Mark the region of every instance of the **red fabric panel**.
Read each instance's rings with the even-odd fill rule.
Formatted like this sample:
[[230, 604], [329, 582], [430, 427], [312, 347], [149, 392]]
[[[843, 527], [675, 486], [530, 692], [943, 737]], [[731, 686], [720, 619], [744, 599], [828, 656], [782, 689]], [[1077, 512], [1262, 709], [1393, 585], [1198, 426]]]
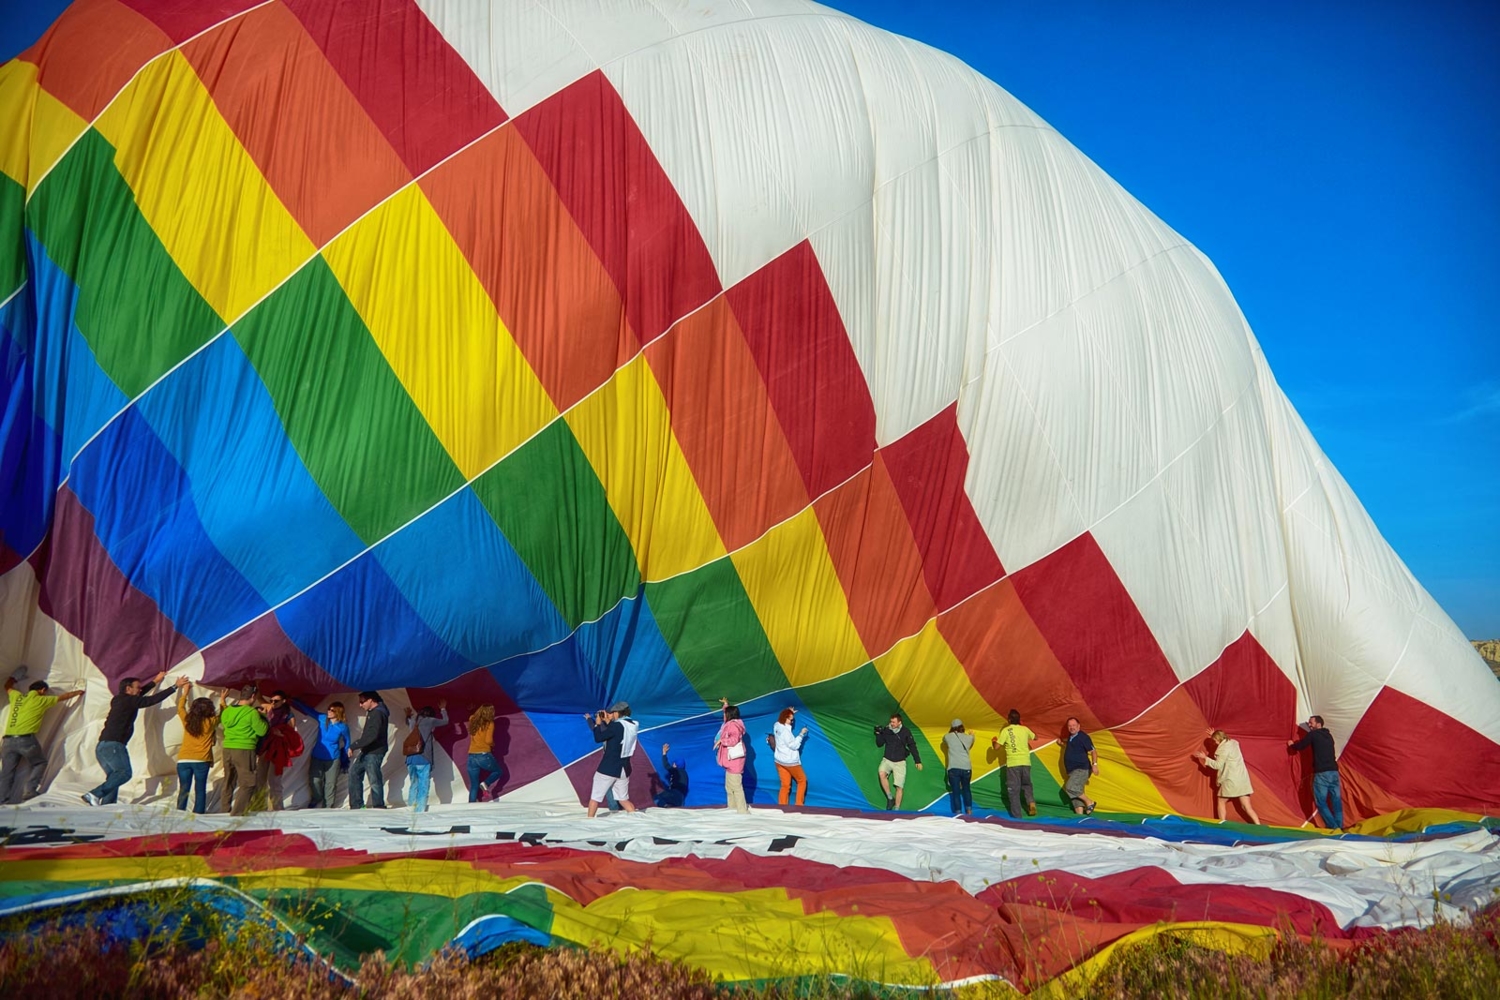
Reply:
[[17, 553], [5, 544], [3, 537], [0, 537], [0, 577], [24, 561], [24, 557]]
[[1413, 808], [1411, 804], [1391, 794], [1374, 783], [1360, 772], [1359, 767], [1345, 754], [1340, 757], [1341, 794], [1346, 825], [1352, 825], [1364, 819]]
[[956, 422], [956, 402], [922, 425], [880, 450], [920, 551], [927, 584], [939, 609], [948, 609], [1004, 576], [1004, 569], [964, 489], [969, 453]]
[[522, 114], [514, 124], [529, 143], [563, 201], [618, 288], [632, 329], [642, 342], [649, 343], [682, 317], [712, 299], [720, 290], [717, 273], [696, 226], [620, 98], [602, 72], [595, 71]]
[[507, 120], [498, 103], [412, 0], [283, 0], [298, 18], [413, 175], [420, 174], [450, 154]]
[[347, 690], [346, 686], [329, 674], [300, 650], [285, 634], [274, 614], [266, 614], [254, 620], [223, 639], [204, 649], [204, 684], [235, 689], [253, 681], [264, 681], [295, 694], [330, 694]]
[[38, 42], [18, 57], [39, 67], [39, 85], [84, 119], [91, 122], [148, 61], [171, 48], [174, 43], [152, 22], [116, 0], [74, 0]]
[[1200, 709], [1209, 727], [1223, 729], [1241, 745], [1257, 796], [1254, 800], [1258, 812], [1269, 821], [1267, 798], [1274, 796], [1286, 809], [1281, 821], [1299, 825], [1313, 810], [1309, 771], [1304, 783], [1301, 757], [1286, 750], [1286, 740], [1299, 738], [1295, 688], [1248, 630], [1225, 650], [1214, 663], [1182, 685]]
[[457, 780], [454, 786], [453, 801], [463, 801], [466, 796], [468, 740], [467, 719], [474, 709], [483, 704], [493, 705], [495, 710], [494, 753], [504, 767], [504, 777], [498, 787], [500, 793], [511, 791], [556, 771], [560, 764], [534, 725], [488, 671], [472, 671], [436, 689], [410, 688], [408, 692], [413, 705], [435, 704], [441, 699], [447, 699], [451, 725], [435, 729], [435, 736], [453, 761]]
[[152, 599], [131, 585], [96, 538], [93, 516], [66, 485], [58, 491], [50, 533], [29, 559], [41, 585], [38, 597], [38, 608], [82, 641], [85, 653], [111, 682], [127, 676], [149, 676], [194, 654], [196, 646], [177, 632]]
[[1383, 687], [1367, 709], [1343, 749], [1339, 761], [1356, 769], [1373, 785], [1416, 807], [1459, 809], [1492, 816], [1500, 814], [1500, 746], [1473, 729], [1430, 706], [1391, 687]]
[[1012, 707], [1021, 709], [1029, 727], [1039, 734], [1052, 734], [1064, 728], [1068, 716], [1077, 716], [1087, 732], [1103, 728], [1027, 613], [1008, 578], [942, 614], [937, 625], [956, 657], [963, 665], [971, 683], [990, 706], [1003, 715]]
[[646, 349], [646, 356], [668, 403], [674, 433], [726, 547], [732, 551], [750, 543], [774, 525], [805, 509], [809, 500], [797, 464], [770, 403], [760, 373], [726, 300], [721, 296], [677, 324]]
[[640, 348], [627, 324], [618, 288], [571, 217], [532, 151], [513, 127], [492, 133], [434, 169], [419, 183], [495, 304], [497, 312], [559, 410], [566, 409], [603, 384]]
[[406, 167], [290, 11], [274, 2], [184, 45], [183, 52], [207, 87], [219, 110], [286, 207], [316, 245], [324, 246], [349, 224], [411, 179]]
[[765, 381], [769, 397], [789, 441], [810, 496], [816, 498], [872, 463], [875, 446], [875, 413], [872, 399], [837, 307], [810, 244], [804, 241], [728, 290], [726, 294]]
[[1048, 872], [1044, 879], [1031, 875], [994, 884], [977, 895], [992, 906], [1007, 902], [1060, 908], [1091, 916], [1104, 923], [1149, 924], [1160, 922], [1217, 921], [1279, 927], [1285, 922], [1300, 935], [1346, 936], [1333, 913], [1324, 905], [1289, 892], [1228, 884], [1182, 884], [1160, 868], [1142, 868], [1092, 879], [1060, 871]]
[[923, 579], [922, 561], [900, 503], [883, 464], [877, 456], [874, 464], [813, 502], [831, 559], [847, 596], [850, 616], [867, 650], [875, 657], [891, 648], [898, 640], [917, 634], [936, 613], [936, 607]]
[[255, 6], [263, 0], [122, 0], [125, 4], [151, 20], [178, 45], [207, 29]]
[[1133, 718], [1176, 686], [1176, 678], [1151, 632], [1092, 535], [1086, 533], [1012, 576], [1016, 590], [1033, 620], [1099, 720], [1110, 729]]

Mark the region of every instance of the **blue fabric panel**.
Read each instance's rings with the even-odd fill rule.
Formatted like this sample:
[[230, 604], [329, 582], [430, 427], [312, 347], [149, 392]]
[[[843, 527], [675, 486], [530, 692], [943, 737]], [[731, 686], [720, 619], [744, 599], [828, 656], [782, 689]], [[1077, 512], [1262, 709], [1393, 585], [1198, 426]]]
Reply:
[[488, 664], [555, 644], [569, 633], [566, 623], [476, 496], [467, 487], [377, 545], [374, 554], [394, 584], [425, 623], [451, 648], [474, 663]]
[[423, 622], [372, 554], [368, 552], [276, 611], [276, 616], [287, 636], [312, 660], [352, 689], [383, 689], [438, 686], [479, 666], [453, 650]]
[[516, 704], [521, 705], [554, 756], [565, 765], [590, 753], [599, 746], [581, 716], [607, 706], [608, 702], [602, 683], [585, 656], [575, 634], [547, 649], [514, 657], [491, 666], [489, 672]]
[[634, 597], [621, 601], [598, 621], [584, 624], [578, 630], [579, 645], [602, 685], [604, 705], [622, 699], [632, 704], [634, 717], [643, 726], [657, 726], [685, 716], [701, 713], [706, 707], [679, 667], [655, 622], [647, 601], [638, 593]]
[[186, 473], [134, 407], [113, 422], [75, 462], [69, 483], [81, 502], [94, 514], [96, 534], [111, 558], [134, 587], [151, 597], [182, 634], [201, 648], [262, 614], [269, 607], [244, 577], [219, 552], [200, 521]]
[[543, 947], [551, 947], [552, 939], [549, 933], [539, 930], [507, 915], [487, 915], [477, 919], [452, 940], [452, 944], [464, 949], [472, 959], [497, 949], [506, 943], [523, 942]]
[[59, 436], [35, 413], [33, 384], [35, 368], [34, 344], [36, 333], [28, 287], [0, 309], [0, 543], [21, 558], [28, 556], [42, 540], [50, 523], [61, 451]]
[[195, 355], [141, 398], [136, 407], [188, 475], [192, 498], [206, 533], [220, 552], [248, 580], [268, 606], [281, 603], [358, 554], [364, 546], [313, 481], [284, 431], [263, 383], [234, 339], [225, 335]]

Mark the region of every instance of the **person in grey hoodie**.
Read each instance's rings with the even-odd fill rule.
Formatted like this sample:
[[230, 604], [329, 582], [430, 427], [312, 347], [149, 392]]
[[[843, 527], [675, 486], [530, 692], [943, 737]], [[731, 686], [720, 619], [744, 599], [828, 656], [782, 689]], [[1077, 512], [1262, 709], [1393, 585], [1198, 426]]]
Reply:
[[973, 801], [971, 788], [972, 768], [970, 752], [974, 742], [974, 735], [966, 733], [961, 719], [954, 718], [950, 730], [945, 736], [943, 741], [947, 756], [947, 773], [949, 790], [950, 806], [953, 815], [972, 815]]
[[[409, 775], [409, 789], [408, 798], [416, 812], [427, 812], [429, 784], [434, 758], [432, 734], [436, 727], [448, 725], [449, 719], [446, 707], [446, 700], [441, 700], [437, 710], [427, 705], [415, 714], [409, 706], [406, 710], [406, 724], [414, 730], [408, 737], [404, 748], [407, 752], [405, 759]], [[413, 735], [420, 741], [415, 753], [411, 752]]]
[[366, 712], [360, 735], [350, 747], [351, 753], [357, 753], [358, 757], [351, 766], [349, 778], [350, 809], [364, 808], [364, 785], [367, 778], [371, 782], [370, 803], [372, 808], [385, 808], [384, 793], [383, 762], [388, 749], [387, 729], [389, 722], [389, 711], [377, 691], [362, 691], [359, 696], [359, 705]]

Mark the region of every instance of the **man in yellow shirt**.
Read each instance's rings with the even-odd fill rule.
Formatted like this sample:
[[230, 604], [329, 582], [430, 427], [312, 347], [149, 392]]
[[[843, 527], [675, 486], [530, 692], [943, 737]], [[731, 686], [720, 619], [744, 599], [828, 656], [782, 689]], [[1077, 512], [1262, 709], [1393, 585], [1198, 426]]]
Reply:
[[44, 681], [34, 682], [24, 694], [19, 692], [15, 677], [7, 678], [4, 686], [9, 704], [9, 717], [3, 738], [0, 742], [0, 804], [15, 804], [39, 795], [48, 757], [40, 744], [38, 735], [45, 713], [55, 704], [81, 696], [85, 692], [77, 690], [57, 695], [49, 694], [49, 685]]
[[1037, 738], [1035, 733], [1021, 723], [1021, 715], [1018, 710], [1013, 709], [1008, 712], [1008, 724], [992, 742], [992, 746], [998, 750], [1003, 749], [1005, 756], [1004, 766], [1006, 787], [1008, 796], [1008, 813], [1018, 819], [1022, 814], [1022, 797], [1025, 801], [1026, 815], [1033, 816], [1037, 813], [1031, 779], [1031, 745]]

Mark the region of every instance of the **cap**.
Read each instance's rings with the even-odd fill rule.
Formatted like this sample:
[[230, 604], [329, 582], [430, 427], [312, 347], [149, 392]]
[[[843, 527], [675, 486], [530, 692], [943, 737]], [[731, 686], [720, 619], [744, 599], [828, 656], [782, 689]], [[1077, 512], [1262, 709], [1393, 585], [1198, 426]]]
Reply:
[[960, 728], [963, 724], [961, 719], [955, 718], [951, 721], [950, 728]]
[[608, 711], [612, 713], [627, 713], [631, 710], [628, 702], [622, 701], [617, 701], [608, 708]]

